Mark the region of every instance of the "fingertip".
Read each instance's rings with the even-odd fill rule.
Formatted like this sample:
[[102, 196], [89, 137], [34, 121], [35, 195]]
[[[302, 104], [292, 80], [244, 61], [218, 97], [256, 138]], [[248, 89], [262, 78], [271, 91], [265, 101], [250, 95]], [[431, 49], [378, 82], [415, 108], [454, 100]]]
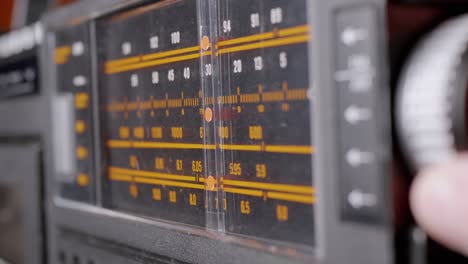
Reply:
[[426, 230], [430, 236], [452, 248], [468, 255], [468, 230], [467, 226], [468, 212], [468, 185], [468, 156], [464, 156], [456, 161], [424, 170], [415, 180], [411, 188], [410, 195], [410, 205], [416, 220], [422, 228]]
[[432, 230], [433, 226], [438, 227], [438, 222], [437, 217], [442, 207], [446, 204], [450, 204], [451, 196], [451, 190], [450, 181], [447, 180], [446, 175], [443, 175], [443, 169], [438, 167], [425, 170], [418, 175], [411, 186], [410, 197], [410, 205], [413, 213], [416, 219], [421, 226], [430, 230]]

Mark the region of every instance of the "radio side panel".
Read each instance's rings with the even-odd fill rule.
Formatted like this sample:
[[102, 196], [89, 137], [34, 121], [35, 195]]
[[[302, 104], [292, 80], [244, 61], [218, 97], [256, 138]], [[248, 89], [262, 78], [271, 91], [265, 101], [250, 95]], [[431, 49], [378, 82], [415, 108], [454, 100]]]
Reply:
[[[386, 61], [386, 51], [385, 12], [386, 5], [385, 1], [313, 1], [309, 13], [314, 29], [315, 41], [309, 46], [312, 50], [310, 74], [315, 77], [312, 85], [316, 99], [315, 140], [317, 147], [322, 150], [317, 156], [315, 171], [318, 176], [318, 188], [321, 189], [318, 218], [319, 236], [322, 242], [319, 253], [326, 263], [393, 263], [393, 235], [391, 185], [390, 164], [391, 154], [389, 106], [390, 102]], [[363, 157], [370, 154], [374, 158]], [[355, 62], [362, 59], [363, 64]], [[363, 78], [370, 78], [363, 82]]]

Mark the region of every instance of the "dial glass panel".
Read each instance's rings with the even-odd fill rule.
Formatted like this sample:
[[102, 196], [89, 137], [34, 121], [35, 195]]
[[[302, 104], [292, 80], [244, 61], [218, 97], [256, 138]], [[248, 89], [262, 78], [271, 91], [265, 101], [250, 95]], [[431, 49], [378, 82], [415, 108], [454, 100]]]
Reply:
[[204, 17], [203, 4], [190, 0], [165, 1], [112, 15], [99, 20], [97, 24], [97, 41], [99, 73], [100, 140], [102, 147], [103, 188], [102, 198], [106, 207], [175, 222], [214, 229], [229, 234], [310, 246], [314, 245], [314, 215], [315, 193], [312, 174], [312, 158], [314, 150], [311, 141], [308, 54], [309, 28], [306, 17], [306, 1], [250, 0], [227, 0], [213, 1], [217, 30], [209, 30], [213, 21]]

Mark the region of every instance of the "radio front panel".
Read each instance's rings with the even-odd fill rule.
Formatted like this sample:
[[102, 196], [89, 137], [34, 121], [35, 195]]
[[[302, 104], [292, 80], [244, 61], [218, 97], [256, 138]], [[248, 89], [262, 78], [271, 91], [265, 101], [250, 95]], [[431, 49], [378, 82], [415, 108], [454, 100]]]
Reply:
[[[310, 262], [330, 254], [331, 244], [343, 233], [348, 238], [335, 244], [340, 245], [359, 232], [348, 232], [351, 225], [362, 225], [368, 236], [375, 238], [376, 253], [388, 246], [386, 223], [381, 222], [384, 198], [379, 196], [372, 217], [366, 216], [367, 205], [355, 208], [348, 199], [357, 181], [329, 168], [338, 162], [342, 147], [321, 139], [326, 135], [337, 136], [338, 122], [323, 121], [326, 116], [341, 117], [342, 113], [337, 113], [333, 76], [316, 62], [332, 61], [326, 49], [321, 53], [315, 51], [330, 41], [326, 28], [335, 26], [316, 22], [322, 17], [334, 18], [334, 5], [342, 7], [340, 0], [330, 4], [304, 0], [283, 1], [275, 0], [167, 0], [118, 4], [112, 3], [87, 16], [68, 18], [66, 10], [51, 17], [47, 35], [54, 48], [46, 47], [56, 66], [51, 70], [57, 95], [71, 94], [73, 103], [75, 153], [73, 163], [76, 167], [71, 175], [59, 175], [53, 184], [56, 190], [51, 211], [57, 219], [56, 229], [87, 234], [177, 259], [216, 263], [226, 254], [234, 256], [241, 247], [244, 256], [260, 255], [259, 262], [290, 260], [300, 262]], [[185, 244], [195, 237], [205, 242], [190, 246], [192, 253], [182, 255], [179, 248], [152, 247], [160, 242], [158, 237], [176, 238], [174, 244]], [[365, 169], [365, 165], [351, 168], [356, 176]], [[377, 20], [376, 9], [370, 8], [371, 16], [367, 22]], [[349, 183], [349, 193], [341, 190], [341, 181]], [[339, 231], [328, 240], [325, 233], [332, 229]], [[122, 241], [115, 237], [114, 227], [122, 233]], [[74, 8], [87, 10], [87, 4], [81, 3]], [[340, 8], [344, 15], [357, 9]], [[344, 217], [344, 208], [351, 212], [352, 217]], [[135, 238], [137, 228], [146, 234]], [[92, 221], [79, 221], [87, 214]], [[382, 184], [380, 176], [375, 184]], [[318, 7], [328, 12], [319, 13]], [[366, 135], [359, 132], [360, 139]]]

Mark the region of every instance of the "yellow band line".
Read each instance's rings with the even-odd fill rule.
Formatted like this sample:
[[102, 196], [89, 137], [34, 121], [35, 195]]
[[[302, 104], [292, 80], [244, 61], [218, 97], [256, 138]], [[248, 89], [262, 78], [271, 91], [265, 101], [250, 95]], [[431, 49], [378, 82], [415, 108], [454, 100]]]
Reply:
[[306, 155], [311, 154], [315, 151], [312, 146], [305, 146], [283, 145], [264, 145], [266, 146], [258, 145], [247, 145], [227, 144], [219, 144], [219, 148], [224, 150], [228, 150], [251, 151], [258, 151], [258, 152], [262, 151], [274, 153], [278, 153], [299, 154], [304, 154]]
[[215, 149], [216, 147], [215, 145], [191, 143], [183, 143], [161, 142], [155, 142], [135, 141], [113, 140], [107, 140], [107, 146], [111, 148], [144, 148], [167, 149]]
[[[107, 146], [111, 148], [131, 148], [176, 149], [193, 149], [212, 150], [216, 149], [216, 145], [212, 144], [192, 143], [184, 143], [162, 142], [134, 141], [118, 140], [107, 140]], [[218, 144], [219, 148], [225, 150], [254, 151], [259, 152], [263, 151], [273, 153], [299, 154], [303, 154], [308, 155], [314, 153], [314, 148], [311, 146], [280, 145], [246, 145], [224, 144]]]
[[305, 186], [297, 185], [281, 184], [267, 183], [259, 182], [245, 181], [233, 180], [229, 180], [223, 179], [223, 185], [227, 186], [225, 185], [240, 187], [253, 188], [276, 191], [287, 192], [305, 194], [313, 194], [316, 190], [311, 186]]
[[232, 150], [251, 151], [262, 151], [262, 146], [260, 145], [244, 145], [226, 144], [219, 144], [219, 148], [225, 150]]
[[234, 52], [244, 51], [262, 48], [274, 47], [278, 46], [282, 46], [301, 43], [308, 42], [310, 37], [309, 35], [302, 35], [298, 36], [288, 37], [259, 42], [248, 44], [238, 46], [230, 47], [225, 48], [218, 50], [217, 54], [233, 53]]
[[261, 33], [232, 39], [217, 42], [217, 47], [221, 47], [231, 45], [257, 41], [263, 40], [270, 39], [274, 38], [275, 36], [274, 32], [264, 32], [266, 33]]
[[263, 192], [259, 190], [253, 190], [236, 188], [224, 187], [223, 190], [224, 192], [231, 193], [246, 195], [258, 197], [262, 197], [263, 196]]
[[106, 62], [105, 67], [108, 68], [120, 66], [124, 65], [129, 64], [137, 63], [141, 61], [141, 56], [135, 56], [137, 57], [132, 57], [121, 59], [113, 60]]
[[180, 187], [205, 190], [205, 186], [202, 184], [198, 184], [182, 182], [173, 181], [165, 180], [152, 179], [148, 178], [137, 177], [133, 177], [129, 175], [115, 174], [111, 173], [109, 176], [110, 179], [116, 181], [122, 181], [139, 183], [152, 184], [168, 186], [175, 187]]
[[142, 56], [142, 61], [157, 59], [170, 56], [197, 51], [201, 50], [199, 46], [193, 46], [191, 47], [178, 49], [164, 52], [160, 52], [146, 55]]
[[308, 204], [314, 204], [315, 202], [315, 197], [311, 196], [301, 195], [282, 193], [276, 192], [267, 192], [267, 198], [271, 199], [282, 200], [293, 202]]
[[198, 46], [193, 46], [191, 47], [178, 49], [153, 53], [145, 55], [139, 56], [135, 56], [121, 59], [111, 60], [107, 61], [105, 65], [106, 65], [107, 68], [121, 66], [123, 65], [137, 63], [142, 61], [149, 60], [177, 55], [190, 52], [196, 51], [200, 50]]
[[139, 69], [155, 66], [167, 64], [177, 62], [195, 59], [199, 58], [202, 56], [210, 55], [212, 53], [208, 51], [208, 52], [190, 54], [165, 58], [154, 60], [138, 63], [132, 64], [113, 67], [106, 67], [105, 72], [107, 74], [112, 74], [122, 72]]
[[250, 42], [265, 40], [271, 39], [277, 37], [283, 37], [292, 35], [296, 34], [307, 33], [309, 29], [308, 25], [300, 25], [302, 26], [297, 26], [289, 28], [268, 32], [251, 35], [243, 37], [236, 38], [217, 42], [217, 47], [221, 47], [230, 45], [239, 44]]
[[[107, 61], [105, 65], [107, 74], [119, 72], [133, 69], [134, 68], [128, 69], [123, 66], [136, 65], [142, 65], [142, 62], [164, 58], [171, 56], [198, 51], [200, 46], [194, 46], [190, 47], [173, 50], [154, 53], [145, 55]], [[285, 37], [298, 34], [307, 33], [310, 28], [306, 25], [299, 26], [262, 33], [218, 42], [217, 46], [219, 47], [256, 41], [272, 39], [276, 37]], [[178, 56], [179, 59], [184, 60], [184, 57], [188, 56], [192, 59], [196, 58], [193, 53], [192, 55]], [[210, 54], [210, 52], [202, 52], [202, 56]], [[266, 46], [261, 46], [258, 48], [265, 47], [273, 47], [268, 45]], [[146, 67], [154, 66], [159, 64], [153, 64], [155, 65], [143, 66]], [[227, 53], [219, 51], [219, 54]], [[165, 63], [177, 62], [175, 61], [170, 61]], [[234, 51], [226, 51], [230, 53]], [[116, 68], [124, 68], [120, 70]], [[294, 44], [293, 42], [288, 44]], [[258, 43], [253, 43], [252, 45]]]
[[[241, 96], [241, 104], [265, 102], [295, 101], [300, 100], [307, 100], [307, 89], [297, 88], [299, 89], [290, 89], [285, 92], [281, 91], [275, 91], [259, 93], [240, 94], [234, 96]], [[167, 99], [153, 99], [155, 98], [145, 101], [140, 101], [136, 102], [132, 101], [120, 102], [113, 102], [106, 105], [107, 111], [112, 112], [134, 111], [139, 110], [150, 110], [166, 108], [165, 104]], [[172, 98], [167, 100], [185, 100], [184, 105], [178, 106], [176, 107], [188, 107], [186, 106], [200, 107], [200, 104], [192, 103], [190, 101], [200, 100], [197, 98], [183, 98]], [[265, 101], [265, 97], [270, 94], [281, 94], [286, 93], [286, 98], [272, 98]], [[242, 97], [247, 97], [249, 96], [255, 96], [259, 99], [242, 102]], [[149, 104], [151, 103], [156, 104], [157, 102], [158, 106], [150, 108], [148, 107], [144, 107], [145, 104]], [[221, 101], [219, 104], [236, 104], [234, 103]], [[260, 96], [263, 96], [263, 100], [260, 100]]]
[[[199, 58], [202, 56], [210, 55], [212, 53], [208, 51], [208, 52], [190, 54], [154, 60], [126, 65], [111, 67], [106, 67], [105, 73], [110, 74], [133, 70], [177, 62]], [[295, 44], [307, 42], [309, 39], [309, 35], [302, 35], [300, 36], [296, 36], [277, 39], [255, 43], [226, 48], [218, 50], [218, 54], [222, 54], [255, 49]]]
[[[311, 195], [301, 195], [284, 193], [276, 192], [266, 192], [266, 199], [280, 200], [308, 204], [314, 204], [315, 202], [315, 197]], [[224, 190], [224, 192], [251, 196], [258, 197], [263, 197], [263, 192], [259, 190], [251, 190], [247, 189], [233, 188], [226, 187], [222, 189]]]
[[[307, 33], [309, 30], [309, 25], [302, 25], [289, 28], [281, 29], [274, 31], [262, 33], [218, 42], [216, 45], [220, 47], [230, 45], [256, 41], [271, 39], [275, 37], [284, 37], [303, 33]], [[121, 59], [109, 60], [106, 64], [106, 68], [111, 68], [125, 65], [138, 63], [142, 61], [153, 60], [186, 53], [197, 51], [201, 48], [197, 45], [195, 46], [184, 48], [166, 51], [158, 52], [140, 56], [135, 56]]]
[[311, 146], [298, 146], [280, 145], [266, 145], [265, 147], [265, 151], [268, 152], [275, 153], [279, 153], [298, 154], [311, 154], [314, 152], [314, 148]]
[[130, 174], [135, 176], [139, 176], [155, 178], [164, 179], [174, 180], [189, 181], [193, 182], [197, 181], [195, 176], [191, 176], [172, 174], [163, 173], [148, 171], [144, 171], [140, 170], [130, 169], [115, 167], [109, 167], [109, 171], [112, 175], [112, 173], [123, 174]]
[[139, 142], [135, 141], [137, 142], [133, 142], [133, 147], [138, 148], [155, 148], [176, 149], [216, 149], [215, 145], [204, 144], [188, 143], [183, 143], [161, 142]]
[[298, 26], [282, 29], [278, 30], [278, 36], [280, 37], [284, 37], [299, 34], [308, 33], [309, 31], [309, 26], [307, 25], [300, 25], [302, 26]]
[[195, 54], [184, 55], [166, 58], [151, 61], [132, 64], [113, 67], [106, 67], [106, 69], [105, 73], [107, 74], [111, 74], [116, 73], [145, 68], [148, 67], [161, 65], [176, 62], [194, 59], [201, 57], [199, 53], [193, 53]]
[[205, 190], [205, 186], [202, 184], [187, 183], [164, 180], [151, 179], [145, 178], [136, 177], [134, 180], [138, 183], [154, 184], [161, 185], [176, 187], [183, 187], [188, 188]]
[[[188, 188], [205, 190], [205, 186], [201, 184], [188, 183], [164, 180], [151, 179], [138, 177], [133, 177], [128, 175], [116, 174], [110, 174], [109, 178], [114, 181], [120, 181], [140, 183], [161, 185], [175, 187], [183, 187]], [[271, 199], [288, 201], [309, 204], [315, 204], [315, 198], [311, 195], [301, 195], [284, 193], [276, 192], [267, 192], [266, 194], [267, 198]], [[263, 192], [259, 190], [253, 190], [234, 188], [225, 187], [223, 190], [226, 192], [252, 196], [259, 197], [263, 197]]]
[[128, 175], [114, 174], [109, 174], [109, 179], [116, 181], [121, 181], [132, 182], [132, 177]]
[[132, 143], [131, 141], [115, 140], [108, 140], [107, 142], [107, 146], [111, 148], [130, 148], [132, 147]]

